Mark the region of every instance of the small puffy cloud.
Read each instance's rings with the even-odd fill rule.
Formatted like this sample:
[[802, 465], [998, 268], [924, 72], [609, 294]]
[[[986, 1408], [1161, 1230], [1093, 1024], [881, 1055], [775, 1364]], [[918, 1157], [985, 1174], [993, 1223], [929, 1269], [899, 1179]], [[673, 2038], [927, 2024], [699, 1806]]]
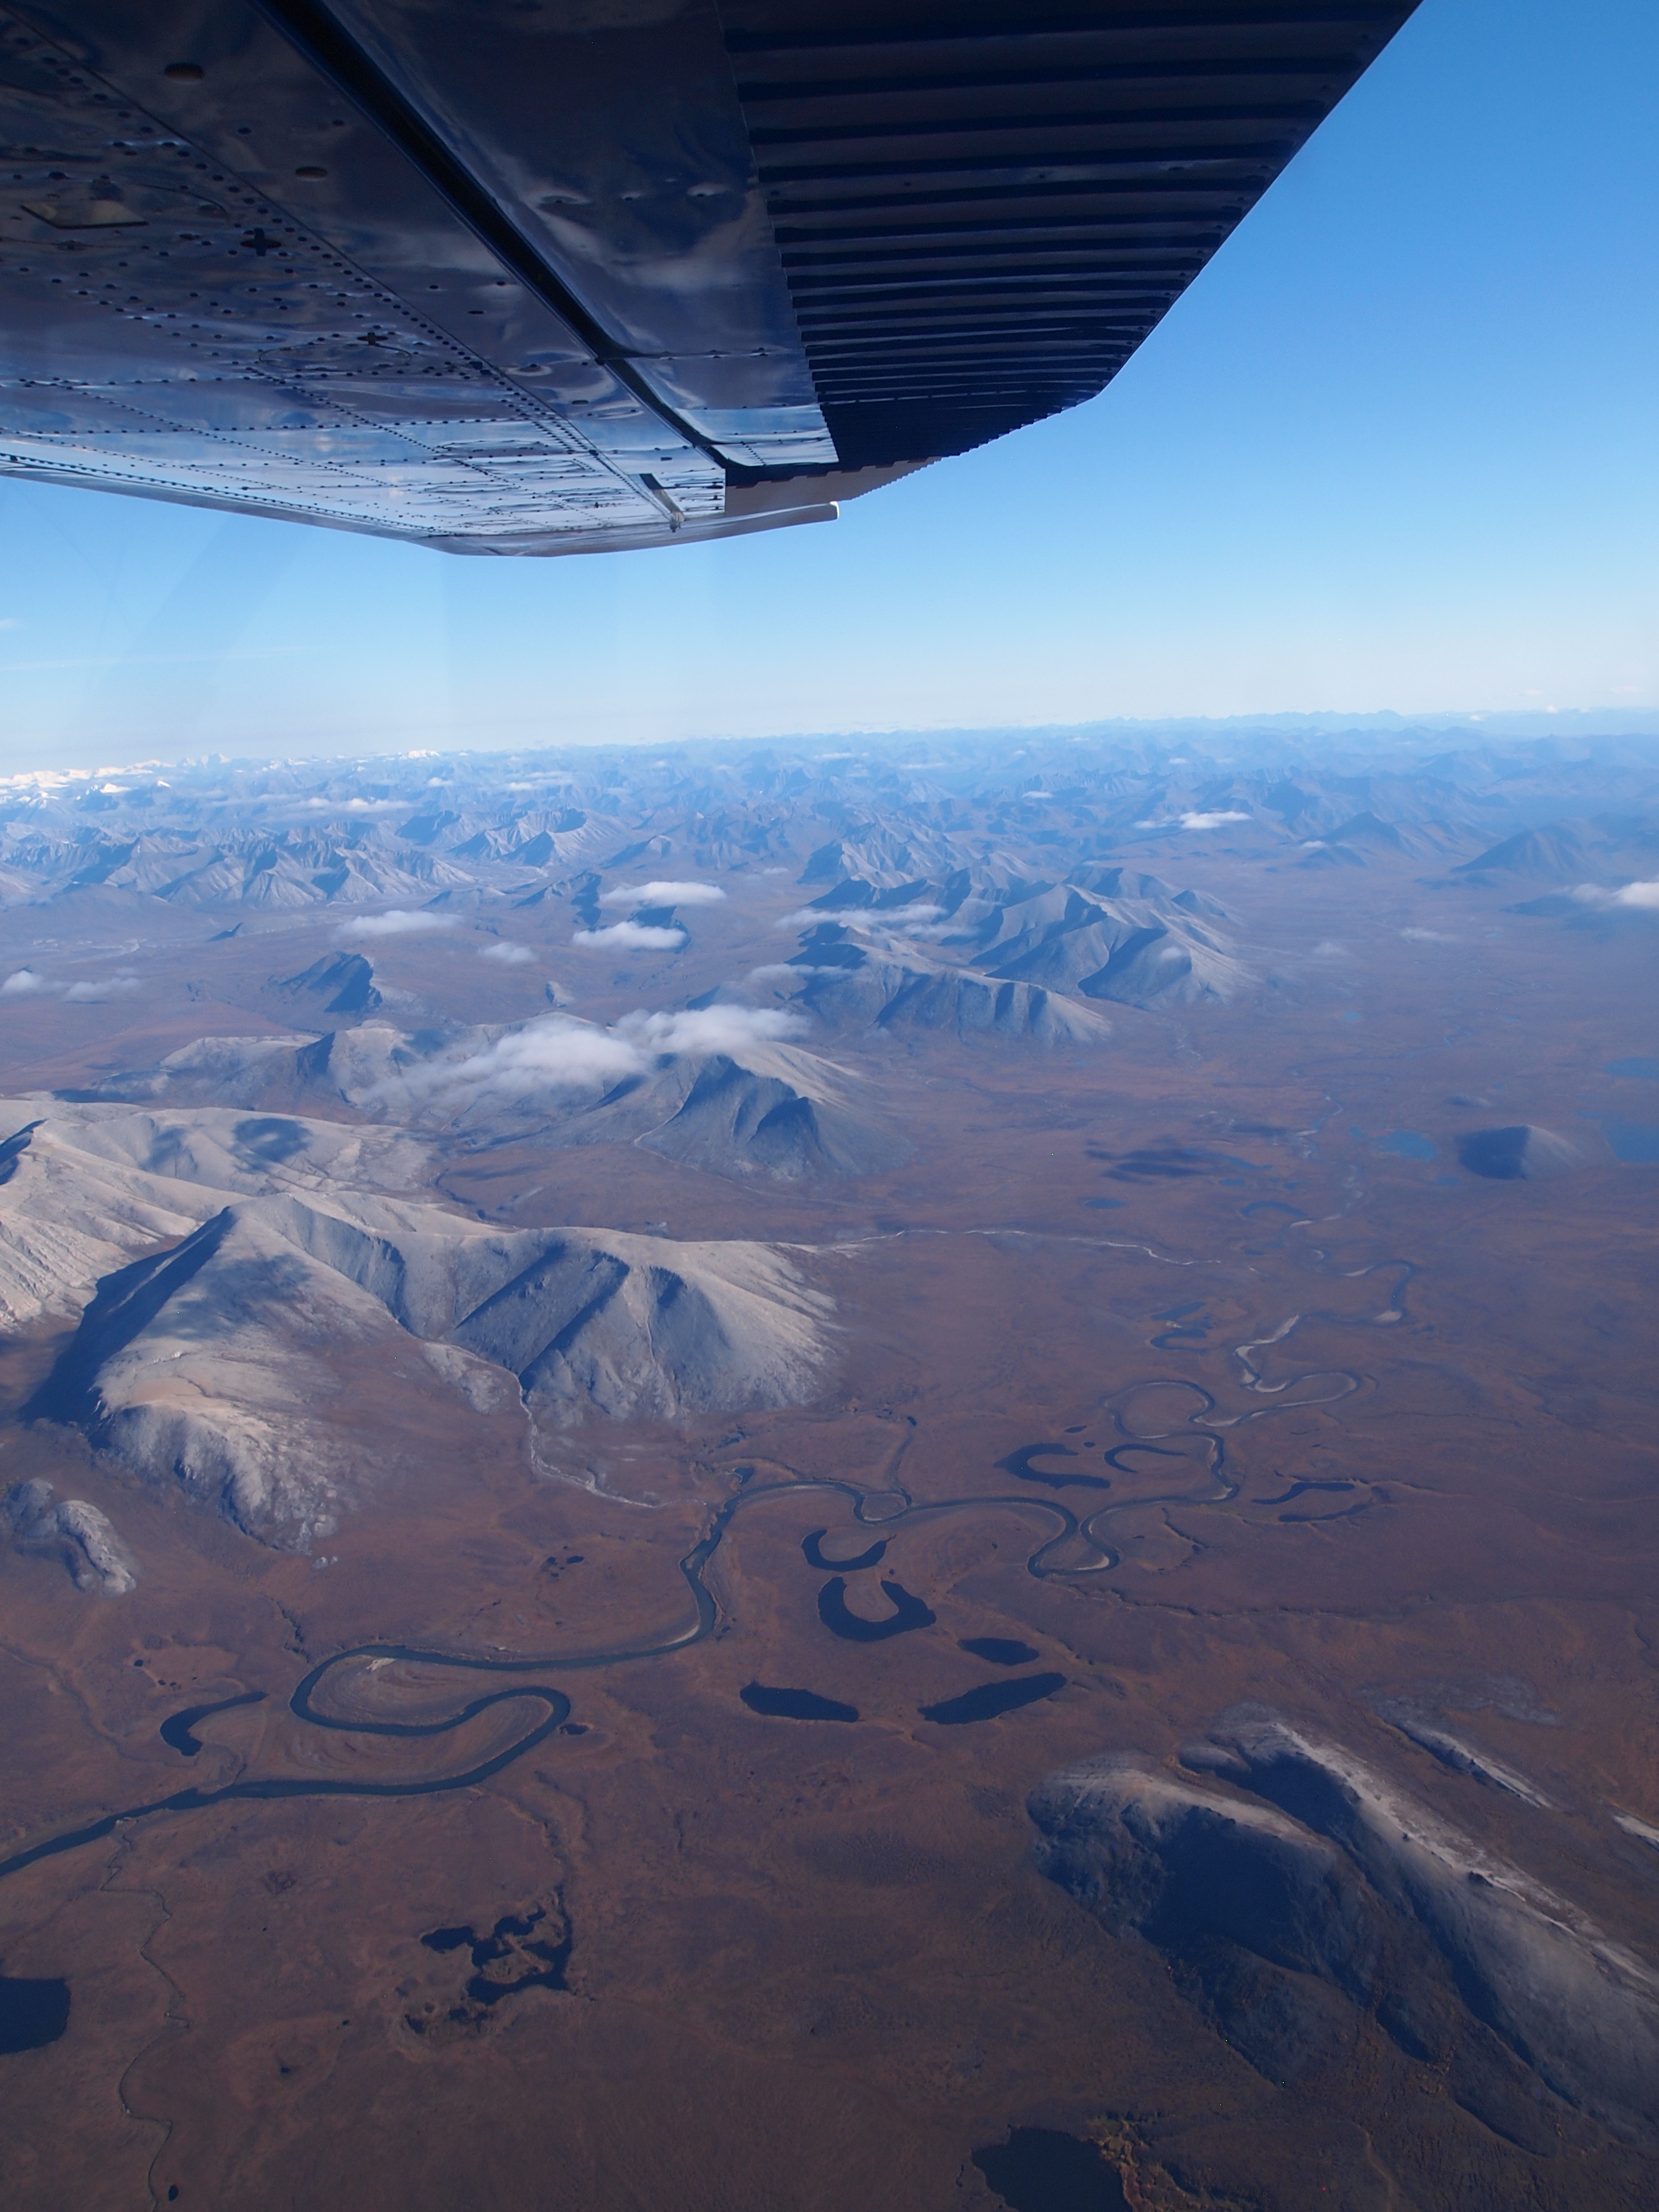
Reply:
[[133, 974], [121, 974], [106, 979], [82, 981], [70, 986], [64, 995], [70, 1003], [102, 1003], [113, 997], [129, 995], [140, 989], [140, 979]]
[[646, 926], [628, 921], [594, 929], [576, 931], [572, 943], [586, 947], [678, 951], [687, 943], [686, 933], [678, 928]]
[[554, 1015], [507, 1032], [456, 1058], [428, 1064], [404, 1077], [402, 1087], [411, 1092], [461, 1103], [484, 1094], [496, 1100], [517, 1098], [547, 1091], [602, 1088], [641, 1069], [641, 1056], [635, 1046], [603, 1028]]
[[1313, 949], [1313, 957], [1324, 959], [1343, 959], [1348, 957], [1348, 947], [1339, 940], [1325, 939], [1317, 944]]
[[479, 948], [479, 957], [507, 965], [527, 964], [533, 960], [534, 955], [530, 947], [512, 941], [501, 940]]
[[46, 994], [62, 994], [68, 1003], [101, 1004], [113, 998], [133, 994], [142, 988], [139, 976], [127, 972], [105, 978], [81, 980], [65, 987], [49, 980], [36, 969], [23, 968], [12, 972], [0, 985], [0, 997], [15, 998]]
[[1174, 817], [1150, 818], [1138, 822], [1135, 826], [1139, 829], [1154, 830], [1180, 829], [1195, 831], [1207, 830], [1231, 823], [1245, 822], [1251, 818], [1247, 812], [1233, 810], [1188, 810]]
[[917, 901], [901, 908], [854, 913], [852, 918], [858, 926], [868, 928], [902, 928], [939, 919], [942, 910], [937, 904]]
[[933, 903], [915, 902], [899, 908], [848, 908], [834, 909], [802, 908], [781, 917], [775, 926], [780, 929], [809, 929], [828, 923], [838, 924], [847, 929], [866, 934], [897, 932], [908, 934], [928, 934], [926, 926], [938, 920], [943, 909]]
[[1576, 888], [1573, 896], [1583, 902], [1601, 908], [1622, 908], [1659, 911], [1659, 878], [1635, 880], [1612, 890], [1589, 884], [1583, 884]]
[[703, 905], [724, 902], [726, 894], [719, 885], [691, 880], [654, 880], [638, 886], [617, 886], [602, 894], [599, 902], [604, 907], [646, 907], [672, 905]]
[[374, 939], [447, 932], [458, 927], [456, 918], [424, 910], [392, 909], [378, 915], [361, 916], [342, 924], [335, 933], [343, 939]]
[[949, 934], [951, 927], [941, 921], [942, 909], [936, 905], [918, 901], [903, 908], [870, 915], [856, 924], [865, 933], [918, 939], [935, 939]]
[[815, 978], [824, 977], [845, 981], [857, 970], [852, 970], [843, 964], [815, 963], [802, 957], [786, 963], [764, 963], [751, 969], [744, 980], [750, 982], [781, 982], [791, 979], [799, 986], [804, 986]]
[[551, 1015], [509, 1030], [453, 1056], [428, 1062], [383, 1088], [388, 1102], [410, 1098], [456, 1111], [473, 1104], [497, 1105], [559, 1091], [603, 1091], [624, 1078], [646, 1072], [653, 1059], [665, 1055], [740, 1053], [758, 1042], [795, 1037], [806, 1025], [784, 1010], [717, 1006], [670, 1013], [637, 1012], [608, 1030], [562, 1015]]
[[797, 1015], [781, 1009], [757, 1009], [727, 1004], [670, 1013], [636, 1013], [623, 1018], [617, 1032], [647, 1052], [663, 1054], [738, 1053], [757, 1042], [782, 1040], [804, 1035], [808, 1025]]
[[1402, 928], [1400, 933], [1401, 938], [1408, 941], [1425, 943], [1453, 943], [1458, 940], [1450, 934], [1425, 928], [1413, 927]]
[[298, 802], [298, 811], [345, 815], [381, 815], [407, 811], [407, 800], [392, 799], [370, 799], [359, 797], [340, 799], [315, 796]]

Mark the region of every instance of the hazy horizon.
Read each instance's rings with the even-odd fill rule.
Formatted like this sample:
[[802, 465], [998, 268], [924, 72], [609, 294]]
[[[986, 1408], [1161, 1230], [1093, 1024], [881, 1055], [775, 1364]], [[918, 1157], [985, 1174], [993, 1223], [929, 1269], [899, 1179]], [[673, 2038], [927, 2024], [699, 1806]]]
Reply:
[[1525, 744], [1553, 738], [1586, 743], [1659, 740], [1659, 709], [1571, 708], [1526, 711], [1406, 714], [1392, 709], [1271, 712], [1222, 716], [1103, 717], [1076, 721], [942, 723], [622, 738], [605, 733], [412, 745], [397, 740], [339, 750], [252, 749], [229, 752], [211, 745], [202, 751], [99, 757], [89, 746], [86, 760], [12, 756], [0, 775], [0, 787], [55, 778], [71, 782], [105, 775], [216, 766], [345, 766], [359, 759], [411, 760], [458, 757], [512, 757], [655, 749], [701, 754], [726, 744], [748, 751], [775, 745], [809, 752], [827, 745], [854, 743], [877, 750], [927, 740], [990, 747], [998, 742], [1109, 743], [1114, 738], [1245, 744], [1253, 736], [1285, 739], [1347, 737], [1397, 747], [1449, 749], [1498, 737]]

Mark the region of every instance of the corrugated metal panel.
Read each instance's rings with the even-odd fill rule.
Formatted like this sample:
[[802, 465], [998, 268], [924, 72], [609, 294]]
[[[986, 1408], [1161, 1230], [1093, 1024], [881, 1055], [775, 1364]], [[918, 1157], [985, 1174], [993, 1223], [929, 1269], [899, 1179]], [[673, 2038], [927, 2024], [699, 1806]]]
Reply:
[[1315, 8], [1075, 5], [1037, 13], [1008, 6], [799, 4], [799, 0], [732, 0], [723, 11], [737, 84], [817, 392], [842, 464], [850, 466], [954, 453], [1092, 396], [1109, 381], [1412, 10], [1402, 4]]

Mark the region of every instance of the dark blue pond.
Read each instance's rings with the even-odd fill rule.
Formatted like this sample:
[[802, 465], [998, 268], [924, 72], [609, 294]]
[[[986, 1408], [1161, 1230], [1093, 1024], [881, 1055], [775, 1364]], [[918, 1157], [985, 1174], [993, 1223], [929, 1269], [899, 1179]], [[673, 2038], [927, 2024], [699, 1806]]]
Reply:
[[1605, 1115], [1598, 1117], [1601, 1127], [1616, 1158], [1622, 1164], [1645, 1164], [1659, 1163], [1659, 1126], [1628, 1121]]
[[976, 2150], [972, 2160], [994, 2193], [1013, 2212], [1127, 2212], [1127, 2202], [1119, 2176], [1096, 2146], [1054, 2130], [1015, 2127], [1006, 2143]]
[[186, 1709], [173, 1715], [161, 1723], [159, 1732], [162, 1742], [185, 1757], [195, 1757], [204, 1747], [192, 1732], [196, 1724], [213, 1714], [264, 1701], [264, 1692], [251, 1692], [215, 1703]]
[[[530, 1988], [567, 1990], [566, 1972], [574, 1939], [562, 1914], [550, 1923], [546, 1907], [538, 1905], [525, 1914], [504, 1916], [483, 1936], [467, 1925], [443, 1927], [421, 1936], [422, 1946], [442, 1955], [467, 1948], [474, 1971], [465, 1984], [465, 2002], [448, 2009], [447, 2019], [458, 2025], [474, 2026], [495, 2005]], [[431, 2022], [420, 2014], [405, 2014], [406, 2025], [417, 2034], [424, 2034]], [[523, 1969], [512, 1976], [491, 1972], [488, 1970], [511, 1960]]]
[[1054, 1489], [1070, 1486], [1082, 1486], [1104, 1490], [1109, 1487], [1109, 1481], [1101, 1477], [1080, 1472], [1071, 1474], [1046, 1472], [1034, 1468], [1031, 1463], [1036, 1457], [1074, 1459], [1078, 1456], [1072, 1448], [1061, 1443], [1041, 1442], [1019, 1449], [995, 1463], [999, 1470], [1012, 1474], [1018, 1480]]
[[784, 1717], [796, 1720], [850, 1723], [859, 1720], [858, 1708], [802, 1689], [766, 1686], [753, 1681], [739, 1691], [740, 1698], [752, 1711], [766, 1717]]
[[1303, 1495], [1310, 1493], [1352, 1492], [1358, 1486], [1352, 1480], [1295, 1480], [1279, 1497], [1262, 1498], [1256, 1502], [1264, 1506], [1274, 1506], [1286, 1504]]
[[1419, 1133], [1407, 1130], [1391, 1131], [1378, 1140], [1376, 1149], [1412, 1160], [1429, 1161], [1437, 1158], [1437, 1147], [1432, 1139]]
[[884, 1556], [887, 1547], [886, 1539], [878, 1540], [854, 1557], [841, 1559], [824, 1557], [820, 1547], [822, 1538], [829, 1532], [820, 1528], [803, 1538], [801, 1548], [809, 1565], [818, 1571], [845, 1573], [860, 1571], [876, 1565]]
[[880, 1588], [896, 1609], [887, 1620], [872, 1621], [851, 1613], [845, 1605], [845, 1582], [838, 1577], [822, 1587], [817, 1601], [820, 1620], [834, 1634], [846, 1640], [866, 1644], [880, 1642], [913, 1630], [933, 1626], [937, 1617], [924, 1602], [906, 1591], [896, 1581], [884, 1579]]
[[988, 1720], [1048, 1698], [1065, 1685], [1066, 1678], [1059, 1673], [1046, 1673], [1016, 1680], [988, 1682], [947, 1700], [921, 1709], [921, 1717], [939, 1725], [960, 1725]]
[[1007, 1667], [1026, 1664], [1036, 1659], [1039, 1655], [1036, 1649], [1019, 1640], [984, 1637], [960, 1639], [958, 1648], [990, 1663]]
[[67, 1983], [62, 1979], [0, 1978], [0, 2055], [44, 2047], [64, 2035], [70, 2017], [70, 1995]]

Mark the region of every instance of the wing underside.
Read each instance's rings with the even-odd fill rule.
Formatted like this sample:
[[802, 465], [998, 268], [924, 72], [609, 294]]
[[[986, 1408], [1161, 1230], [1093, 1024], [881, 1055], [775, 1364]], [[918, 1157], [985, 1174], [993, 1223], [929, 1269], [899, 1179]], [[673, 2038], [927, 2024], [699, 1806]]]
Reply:
[[836, 502], [1099, 392], [1405, 18], [1410, 5], [1203, 6], [1063, 0], [1043, 11], [966, 0], [90, 0], [0, 12], [0, 472], [369, 532], [459, 552], [549, 554], [682, 543], [834, 516]]

